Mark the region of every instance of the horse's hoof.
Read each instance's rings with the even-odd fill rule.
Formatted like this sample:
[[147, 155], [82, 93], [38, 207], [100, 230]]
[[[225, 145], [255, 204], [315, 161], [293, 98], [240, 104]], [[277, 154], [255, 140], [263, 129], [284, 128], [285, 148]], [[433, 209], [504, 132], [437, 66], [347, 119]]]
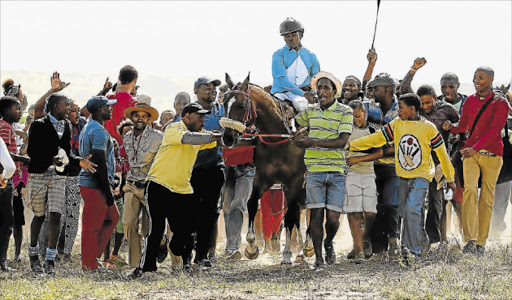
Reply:
[[245, 255], [247, 258], [252, 260], [257, 258], [259, 255], [259, 248], [256, 246], [255, 245], [256, 250], [255, 252], [251, 254], [248, 250], [248, 248], [245, 249]]
[[305, 263], [305, 258], [303, 254], [301, 255], [297, 255], [295, 262], [298, 263]]
[[292, 265], [292, 263], [290, 259], [284, 259], [281, 261], [281, 265]]
[[310, 248], [312, 249], [304, 249], [304, 253], [306, 257], [312, 257], [314, 254], [314, 248]]

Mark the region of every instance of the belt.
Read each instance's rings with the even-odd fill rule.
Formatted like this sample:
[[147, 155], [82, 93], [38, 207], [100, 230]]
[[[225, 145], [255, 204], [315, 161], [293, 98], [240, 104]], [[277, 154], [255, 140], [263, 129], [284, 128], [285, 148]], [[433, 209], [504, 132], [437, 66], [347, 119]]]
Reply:
[[492, 157], [496, 157], [497, 155], [490, 152], [486, 150], [480, 150], [479, 153], [483, 155], [491, 156]]
[[127, 182], [135, 186], [135, 187], [144, 189], [146, 186], [146, 182], [142, 181], [137, 181], [127, 180]]

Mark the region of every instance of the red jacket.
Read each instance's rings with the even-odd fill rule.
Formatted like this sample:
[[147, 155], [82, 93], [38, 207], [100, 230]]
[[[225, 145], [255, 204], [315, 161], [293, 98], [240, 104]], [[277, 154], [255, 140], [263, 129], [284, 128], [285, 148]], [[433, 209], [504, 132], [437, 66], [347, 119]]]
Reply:
[[117, 140], [119, 146], [123, 145], [123, 140], [116, 127], [125, 119], [124, 114], [124, 110], [134, 106], [138, 101], [132, 97], [129, 93], [121, 92], [116, 92], [116, 93], [109, 95], [107, 99], [117, 99], [117, 103], [111, 106], [112, 110], [112, 116], [111, 120], [105, 121], [104, 126], [111, 136]]
[[459, 124], [452, 129], [452, 133], [460, 133], [470, 131], [479, 111], [486, 102], [493, 96], [495, 97], [479, 119], [471, 136], [465, 143], [462, 149], [472, 147], [478, 151], [482, 150], [486, 150], [499, 156], [503, 156], [503, 143], [501, 133], [507, 119], [510, 108], [509, 104], [506, 98], [500, 94], [496, 94], [492, 91], [485, 99], [480, 100], [477, 93], [468, 97], [463, 106], [461, 118]]

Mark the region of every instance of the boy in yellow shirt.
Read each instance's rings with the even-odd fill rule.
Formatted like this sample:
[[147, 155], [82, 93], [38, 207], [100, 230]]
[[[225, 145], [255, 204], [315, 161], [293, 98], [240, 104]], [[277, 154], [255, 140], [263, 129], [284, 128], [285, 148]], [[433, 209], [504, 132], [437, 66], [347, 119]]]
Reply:
[[420, 242], [421, 230], [421, 208], [426, 197], [430, 181], [434, 178], [435, 170], [431, 150], [435, 151], [441, 163], [442, 170], [448, 183], [450, 189], [455, 190], [454, 177], [454, 172], [442, 138], [434, 124], [419, 116], [419, 110], [421, 106], [421, 100], [416, 94], [410, 93], [399, 97], [399, 118], [396, 118], [374, 134], [356, 139], [348, 143], [348, 150], [359, 151], [394, 143], [396, 172], [400, 178], [399, 195], [399, 212], [403, 220], [402, 245], [409, 250], [412, 255], [416, 256], [420, 255], [422, 246]]

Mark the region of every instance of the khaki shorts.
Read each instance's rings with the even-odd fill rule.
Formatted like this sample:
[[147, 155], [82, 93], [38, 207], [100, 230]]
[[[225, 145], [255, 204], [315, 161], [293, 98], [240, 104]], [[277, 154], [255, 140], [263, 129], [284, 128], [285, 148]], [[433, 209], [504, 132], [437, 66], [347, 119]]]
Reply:
[[347, 196], [343, 210], [344, 213], [367, 212], [377, 213], [377, 201], [376, 174], [359, 174], [351, 172], [348, 172], [346, 182], [346, 186]]

